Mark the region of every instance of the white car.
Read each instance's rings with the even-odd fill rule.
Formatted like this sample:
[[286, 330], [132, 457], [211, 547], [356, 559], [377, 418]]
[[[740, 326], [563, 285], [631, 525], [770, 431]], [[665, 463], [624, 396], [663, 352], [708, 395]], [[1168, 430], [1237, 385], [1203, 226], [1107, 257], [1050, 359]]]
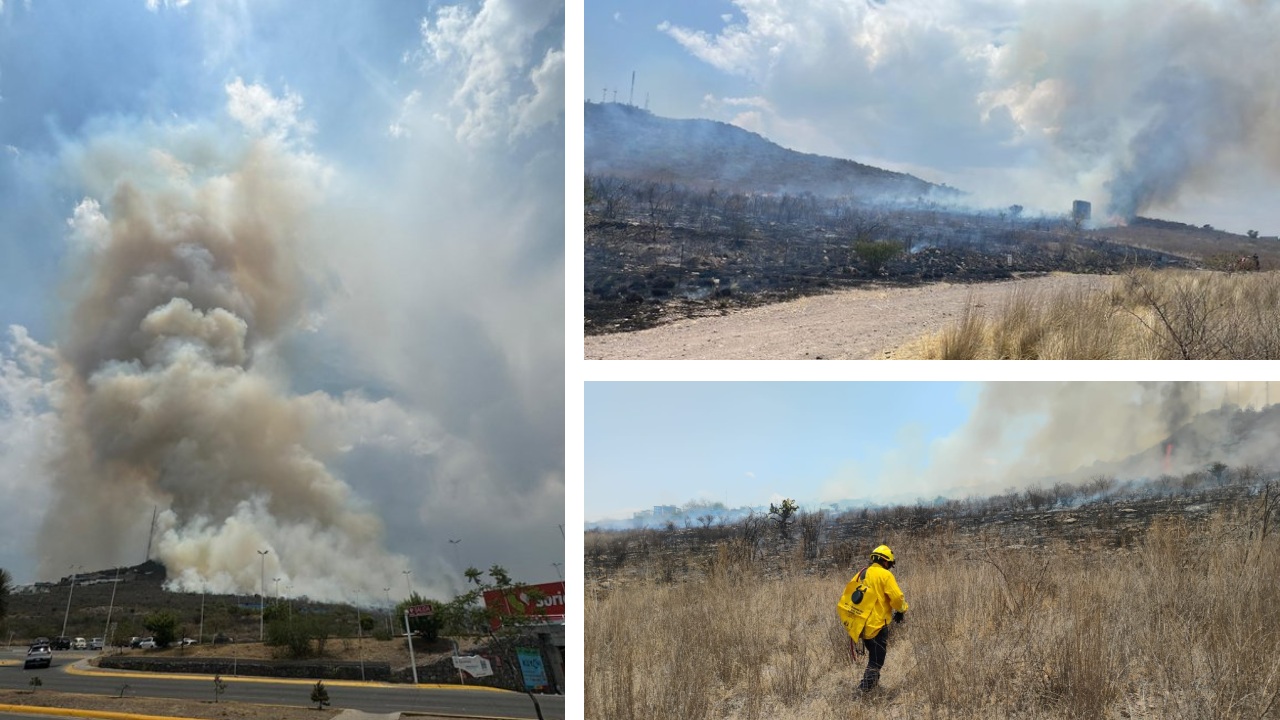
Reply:
[[81, 637], [76, 637], [72, 642], [72, 649], [77, 650], [84, 650], [88, 649], [88, 644], [85, 638]]
[[94, 638], [90, 640], [89, 645], [89, 650], [102, 650], [104, 646], [104, 639], [99, 637], [100, 638]]
[[139, 644], [138, 647], [142, 649], [153, 649], [157, 648], [157, 644], [153, 637], [148, 637], [142, 639]]
[[52, 654], [49, 644], [33, 644], [29, 649], [24, 664], [24, 669], [30, 669], [36, 667], [41, 667], [46, 668], [50, 667]]

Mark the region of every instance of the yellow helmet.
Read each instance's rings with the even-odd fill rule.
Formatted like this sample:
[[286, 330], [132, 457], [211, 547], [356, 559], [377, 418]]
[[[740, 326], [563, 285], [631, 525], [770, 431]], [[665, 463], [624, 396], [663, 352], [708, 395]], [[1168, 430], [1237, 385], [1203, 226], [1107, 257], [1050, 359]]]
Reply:
[[878, 557], [882, 558], [892, 565], [896, 561], [890, 548], [886, 545], [880, 545], [871, 552], [871, 557], [873, 560]]

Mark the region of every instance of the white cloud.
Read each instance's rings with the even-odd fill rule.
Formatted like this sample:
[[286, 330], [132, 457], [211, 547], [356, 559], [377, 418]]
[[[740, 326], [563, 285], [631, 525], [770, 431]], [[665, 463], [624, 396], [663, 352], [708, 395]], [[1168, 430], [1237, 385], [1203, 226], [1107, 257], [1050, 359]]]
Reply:
[[421, 24], [423, 69], [448, 69], [455, 78], [451, 105], [462, 113], [455, 121], [458, 138], [473, 144], [499, 139], [514, 140], [561, 116], [551, 110], [563, 106], [563, 36], [559, 37], [552, 47], [539, 47], [537, 38], [563, 13], [563, 4], [550, 0], [485, 0], [477, 11], [463, 5], [444, 6]]
[[257, 84], [246, 85], [238, 76], [234, 81], [225, 86], [228, 113], [253, 134], [271, 136], [283, 139], [290, 136], [305, 137], [315, 130], [313, 123], [298, 118], [304, 104], [300, 96], [288, 90], [280, 98], [274, 95], [264, 86]]

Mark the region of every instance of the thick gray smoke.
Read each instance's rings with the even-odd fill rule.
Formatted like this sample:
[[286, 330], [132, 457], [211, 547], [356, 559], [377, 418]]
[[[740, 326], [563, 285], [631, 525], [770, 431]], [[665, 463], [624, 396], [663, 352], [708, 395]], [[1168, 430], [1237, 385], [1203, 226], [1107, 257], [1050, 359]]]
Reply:
[[267, 578], [281, 577], [299, 593], [332, 598], [351, 588], [382, 589], [408, 564], [383, 550], [383, 524], [321, 460], [335, 449], [321, 445], [322, 398], [292, 396], [281, 363], [272, 361], [272, 344], [302, 323], [307, 279], [303, 274], [309, 214], [319, 199], [323, 174], [305, 154], [291, 152], [276, 138], [257, 139], [237, 148], [218, 147], [188, 135], [145, 149], [109, 137], [82, 149], [73, 167], [101, 197], [82, 200], [70, 221], [77, 271], [67, 289], [73, 303], [59, 345], [61, 385], [57, 398], [61, 446], [53, 463], [53, 497], [40, 536], [41, 576], [61, 576], [72, 562], [96, 569], [140, 556], [153, 506], [160, 509], [152, 554], [169, 568], [180, 588], [248, 592], [259, 587], [263, 549]]
[[[890, 478], [889, 485], [921, 483], [920, 494], [986, 494], [1054, 479], [1086, 480], [1090, 474], [1150, 451], [1195, 422], [1197, 434], [1227, 437], [1227, 432], [1208, 431], [1200, 419], [1207, 413], [1224, 408], [1259, 408], [1280, 397], [1280, 385], [1276, 386], [1277, 397], [1272, 399], [1267, 383], [1077, 382], [1069, 383], [995, 383], [984, 384], [969, 423], [934, 447], [927, 475], [921, 478]], [[1206, 439], [1195, 455], [1178, 451], [1169, 472], [1187, 472], [1201, 469], [1207, 458], [1232, 464], [1254, 464], [1274, 462], [1256, 453], [1257, 442], [1234, 445], [1222, 440]], [[1156, 452], [1144, 466], [1127, 465], [1133, 471], [1153, 477], [1167, 470]], [[1272, 438], [1258, 438], [1269, 448]]]
[[1126, 2], [1030, 3], [1017, 33], [995, 62], [996, 93], [989, 107], [1007, 106], [1024, 131], [1042, 136], [1059, 152], [1063, 170], [1101, 173], [1111, 215], [1125, 220], [1150, 209], [1175, 203], [1184, 192], [1216, 187], [1246, 171], [1270, 174], [1280, 170], [1280, 85], [1273, 70], [1280, 64], [1280, 4], [1245, 0], [1135, 0]]

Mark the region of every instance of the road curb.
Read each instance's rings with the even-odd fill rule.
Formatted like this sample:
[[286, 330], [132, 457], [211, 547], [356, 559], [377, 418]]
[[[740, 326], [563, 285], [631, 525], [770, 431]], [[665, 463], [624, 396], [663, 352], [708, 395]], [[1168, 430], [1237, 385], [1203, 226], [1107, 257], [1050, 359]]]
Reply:
[[[213, 680], [213, 675], [201, 674], [106, 670], [88, 665], [87, 660], [82, 660], [63, 668], [67, 674], [108, 677], [168, 679], [209, 682]], [[407, 684], [366, 681], [332, 680], [319, 679], [328, 687], [352, 687], [433, 690], [478, 690], [499, 693], [511, 693], [515, 691], [483, 686], [465, 686], [449, 684]], [[281, 678], [257, 676], [238, 676], [222, 675], [223, 680], [229, 682], [240, 682], [302, 685], [313, 686], [318, 679]]]
[[36, 706], [0, 704], [0, 712], [7, 712], [56, 716], [96, 718], [104, 720], [194, 720], [190, 718], [169, 716], [148, 715], [110, 711], [84, 710], [69, 708], [56, 708]]

